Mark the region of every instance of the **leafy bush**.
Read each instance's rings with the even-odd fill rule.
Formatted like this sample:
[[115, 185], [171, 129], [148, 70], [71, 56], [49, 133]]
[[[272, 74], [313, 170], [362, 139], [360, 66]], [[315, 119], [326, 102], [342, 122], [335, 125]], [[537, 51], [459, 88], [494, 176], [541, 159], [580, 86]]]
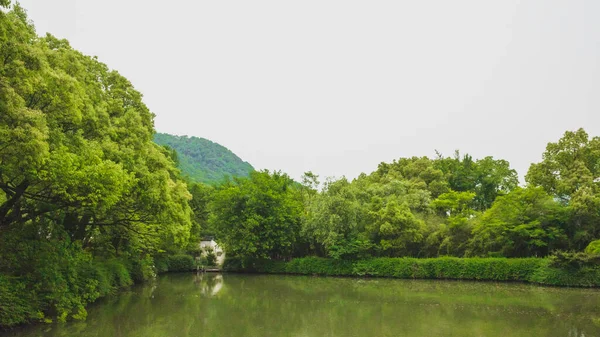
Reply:
[[206, 262], [208, 266], [215, 266], [216, 264], [216, 256], [213, 252], [209, 252], [206, 256]]
[[243, 259], [238, 257], [235, 257], [227, 256], [224, 262], [223, 263], [222, 269], [225, 271], [240, 272], [244, 271], [248, 272], [243, 266]]
[[146, 255], [145, 257], [139, 260], [135, 260], [130, 263], [129, 266], [130, 273], [132, 277], [134, 282], [140, 283], [155, 277], [156, 275], [153, 258], [149, 255]]
[[361, 276], [424, 279], [449, 279], [532, 282], [541, 284], [571, 286], [600, 286], [600, 267], [585, 267], [573, 269], [559, 268], [552, 267], [550, 259], [532, 258], [461, 258], [447, 257], [423, 259], [413, 258], [379, 258], [351, 261], [321, 258], [309, 257], [294, 259], [289, 262], [268, 260], [248, 259], [244, 260], [232, 258], [227, 258], [224, 269], [231, 271], [289, 274], [298, 274], [336, 276]]
[[171, 272], [176, 272], [191, 271], [195, 269], [194, 257], [187, 255], [181, 254], [179, 255], [173, 255], [168, 257], [168, 270]]
[[585, 253], [589, 254], [600, 255], [600, 240], [597, 240], [593, 241], [586, 247], [585, 252]]
[[99, 298], [114, 292], [120, 288], [128, 286], [133, 283], [130, 273], [123, 261], [116, 259], [101, 261], [94, 261], [85, 254], [72, 251], [64, 250], [62, 256], [68, 263], [47, 263], [48, 259], [57, 259], [57, 255], [48, 254], [40, 257], [41, 260], [46, 261], [46, 265], [38, 265], [38, 269], [22, 277], [18, 277], [0, 274], [0, 327], [9, 327], [31, 321], [42, 320], [48, 322], [55, 321], [64, 321], [69, 317], [76, 319], [85, 319], [87, 315], [85, 306]]
[[155, 270], [156, 268], [156, 273], [161, 274], [159, 273], [164, 273], [169, 271], [169, 259], [167, 256], [159, 255], [161, 256], [157, 256], [154, 258]]
[[589, 267], [600, 266], [600, 255], [593, 254], [589, 254], [585, 252], [569, 252], [555, 251], [550, 258], [550, 267], [553, 267], [565, 269], [579, 269], [585, 267]]
[[30, 293], [26, 291], [24, 283], [18, 280], [9, 278], [3, 275], [0, 275], [0, 326], [11, 326], [24, 323], [32, 317], [38, 317], [41, 315], [39, 305], [30, 297]]
[[103, 268], [106, 274], [108, 279], [108, 283], [115, 288], [120, 288], [132, 285], [133, 281], [128, 269], [123, 261], [116, 259], [111, 259], [101, 263], [101, 268]]

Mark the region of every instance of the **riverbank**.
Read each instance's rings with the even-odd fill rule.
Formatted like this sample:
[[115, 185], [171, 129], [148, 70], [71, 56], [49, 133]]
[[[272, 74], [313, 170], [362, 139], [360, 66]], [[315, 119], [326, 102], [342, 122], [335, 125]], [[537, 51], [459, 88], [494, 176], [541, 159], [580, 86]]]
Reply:
[[422, 259], [414, 258], [379, 258], [351, 261], [311, 257], [294, 259], [288, 262], [280, 261], [251, 259], [241, 260], [229, 259], [224, 267], [224, 271], [255, 273], [278, 274], [291, 274], [335, 276], [381, 277], [407, 279], [440, 279], [463, 280], [499, 281], [515, 281], [545, 285], [571, 287], [600, 287], [600, 266], [556, 266], [550, 258], [461, 258], [447, 257]]
[[0, 331], [6, 329], [33, 322], [62, 322], [72, 319], [79, 320], [87, 318], [86, 306], [105, 296], [117, 293], [135, 284], [143, 283], [159, 274], [170, 272], [188, 272], [198, 269], [192, 256], [181, 254], [153, 258], [149, 256], [136, 261], [115, 258], [111, 259], [99, 259], [83, 258], [71, 264], [63, 265], [59, 269], [39, 270], [33, 270], [31, 274], [26, 277], [16, 277], [0, 274]]

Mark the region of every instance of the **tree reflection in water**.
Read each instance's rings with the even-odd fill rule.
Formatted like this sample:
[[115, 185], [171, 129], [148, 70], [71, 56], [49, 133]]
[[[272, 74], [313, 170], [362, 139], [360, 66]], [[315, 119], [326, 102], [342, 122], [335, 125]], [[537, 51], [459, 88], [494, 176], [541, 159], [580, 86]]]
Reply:
[[183, 273], [162, 275], [152, 283], [134, 287], [130, 290], [100, 301], [90, 307], [87, 320], [63, 324], [41, 325], [10, 332], [6, 336], [23, 337], [162, 337], [166, 336], [189, 337], [225, 336], [230, 337], [275, 337], [294, 336], [313, 337], [450, 336], [523, 337], [528, 336], [569, 337], [600, 336], [600, 291], [592, 289], [573, 289], [542, 287], [524, 284], [445, 281], [335, 278], [301, 276]]

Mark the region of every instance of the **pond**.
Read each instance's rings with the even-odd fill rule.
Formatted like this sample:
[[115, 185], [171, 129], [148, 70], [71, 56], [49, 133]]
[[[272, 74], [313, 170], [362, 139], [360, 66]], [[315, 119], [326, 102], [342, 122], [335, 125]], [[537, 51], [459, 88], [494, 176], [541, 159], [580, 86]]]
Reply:
[[338, 336], [342, 337], [399, 336], [554, 336], [567, 337], [600, 336], [600, 290], [541, 287], [523, 284], [452, 281], [336, 278], [299, 276], [225, 274], [171, 274], [160, 276], [154, 281], [101, 300], [89, 307], [87, 320], [58, 324], [36, 325], [0, 334], [4, 336], [27, 337], [41, 336], [118, 337], [177, 337], [298, 336], [307, 337]]

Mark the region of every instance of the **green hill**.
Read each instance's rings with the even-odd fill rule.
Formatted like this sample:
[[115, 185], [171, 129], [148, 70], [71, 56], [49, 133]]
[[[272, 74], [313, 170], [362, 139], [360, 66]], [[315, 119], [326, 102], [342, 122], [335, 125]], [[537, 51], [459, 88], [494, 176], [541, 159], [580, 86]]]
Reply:
[[224, 146], [203, 138], [183, 136], [177, 136], [164, 133], [156, 133], [154, 137], [155, 143], [168, 146], [176, 150], [178, 154], [179, 166], [184, 176], [195, 182], [200, 182], [208, 184], [214, 184], [222, 181], [225, 176], [247, 176], [254, 168], [249, 163], [245, 162]]

